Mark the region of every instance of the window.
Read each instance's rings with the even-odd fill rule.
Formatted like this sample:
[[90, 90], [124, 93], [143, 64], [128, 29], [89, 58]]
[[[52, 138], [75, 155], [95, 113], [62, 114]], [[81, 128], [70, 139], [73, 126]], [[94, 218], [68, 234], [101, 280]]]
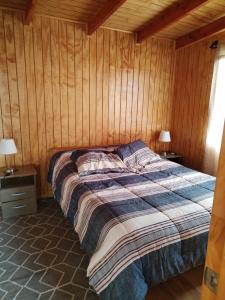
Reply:
[[221, 144], [225, 117], [225, 54], [223, 49], [221, 48], [215, 64], [211, 96], [210, 104], [209, 119], [208, 129], [207, 134], [205, 156], [204, 167], [204, 171], [212, 175], [216, 175]]

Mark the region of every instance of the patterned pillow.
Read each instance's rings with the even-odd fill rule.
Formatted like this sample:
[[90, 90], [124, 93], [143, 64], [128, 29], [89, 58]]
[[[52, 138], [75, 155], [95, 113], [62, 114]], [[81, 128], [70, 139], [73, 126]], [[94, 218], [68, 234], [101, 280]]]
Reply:
[[117, 153], [122, 160], [128, 168], [141, 168], [148, 164], [160, 159], [160, 156], [155, 153], [149, 149], [143, 141], [139, 140], [138, 140], [125, 145], [122, 145], [117, 149]]
[[70, 158], [72, 160], [76, 162], [79, 157], [89, 152], [104, 153], [108, 154], [109, 153], [115, 153], [115, 152], [118, 147], [119, 146], [108, 146], [110, 147], [100, 148], [89, 148], [74, 150], [71, 155]]
[[125, 165], [121, 160], [118, 155], [111, 153], [107, 154], [103, 152], [86, 152], [88, 153], [82, 155], [77, 159], [76, 163], [78, 170], [78, 174], [81, 176], [93, 174], [100, 174], [112, 172], [128, 172], [128, 170]]

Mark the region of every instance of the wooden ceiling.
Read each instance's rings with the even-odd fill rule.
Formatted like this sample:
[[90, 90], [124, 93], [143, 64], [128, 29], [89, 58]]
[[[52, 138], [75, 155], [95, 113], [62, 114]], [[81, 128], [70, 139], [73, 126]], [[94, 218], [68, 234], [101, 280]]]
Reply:
[[[222, 17], [225, 16], [225, 0], [134, 0], [0, 0], [0, 7], [10, 8], [22, 10], [26, 10], [29, 4], [35, 4], [34, 13], [41, 15], [46, 15], [71, 20], [77, 22], [87, 23], [90, 27], [88, 31], [91, 33], [100, 25], [112, 29], [131, 32], [137, 32], [140, 41], [146, 38], [144, 32], [146, 29], [148, 35], [150, 29], [158, 27], [157, 23], [163, 25], [162, 28], [156, 28], [160, 31], [153, 32], [153, 35], [164, 38], [175, 39], [177, 40], [184, 37], [200, 28], [205, 26]], [[164, 24], [168, 16], [174, 19], [172, 23]], [[106, 16], [99, 22], [97, 21], [102, 12]], [[190, 35], [188, 39], [190, 42]]]

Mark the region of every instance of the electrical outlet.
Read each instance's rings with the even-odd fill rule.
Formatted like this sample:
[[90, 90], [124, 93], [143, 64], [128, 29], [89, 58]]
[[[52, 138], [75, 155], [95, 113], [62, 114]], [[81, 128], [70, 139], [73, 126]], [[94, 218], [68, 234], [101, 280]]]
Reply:
[[218, 274], [214, 271], [208, 267], [206, 267], [204, 273], [204, 283], [213, 293], [217, 294], [218, 280]]

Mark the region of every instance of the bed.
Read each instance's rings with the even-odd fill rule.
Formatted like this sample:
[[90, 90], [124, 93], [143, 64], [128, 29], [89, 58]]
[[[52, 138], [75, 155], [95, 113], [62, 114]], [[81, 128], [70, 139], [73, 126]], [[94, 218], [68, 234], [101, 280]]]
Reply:
[[66, 218], [72, 223], [80, 239], [81, 248], [88, 254], [90, 261], [87, 272], [90, 284], [98, 294], [100, 299], [107, 300], [144, 300], [150, 287], [204, 263], [215, 183], [214, 177], [198, 172], [173, 162], [160, 158], [140, 169], [136, 172], [128, 170], [127, 172], [109, 172], [105, 174], [93, 174], [82, 177], [78, 175], [74, 162], [71, 158], [72, 149], [62, 151], [57, 151], [52, 157], [49, 168], [48, 180], [52, 187], [55, 200], [59, 203]]

